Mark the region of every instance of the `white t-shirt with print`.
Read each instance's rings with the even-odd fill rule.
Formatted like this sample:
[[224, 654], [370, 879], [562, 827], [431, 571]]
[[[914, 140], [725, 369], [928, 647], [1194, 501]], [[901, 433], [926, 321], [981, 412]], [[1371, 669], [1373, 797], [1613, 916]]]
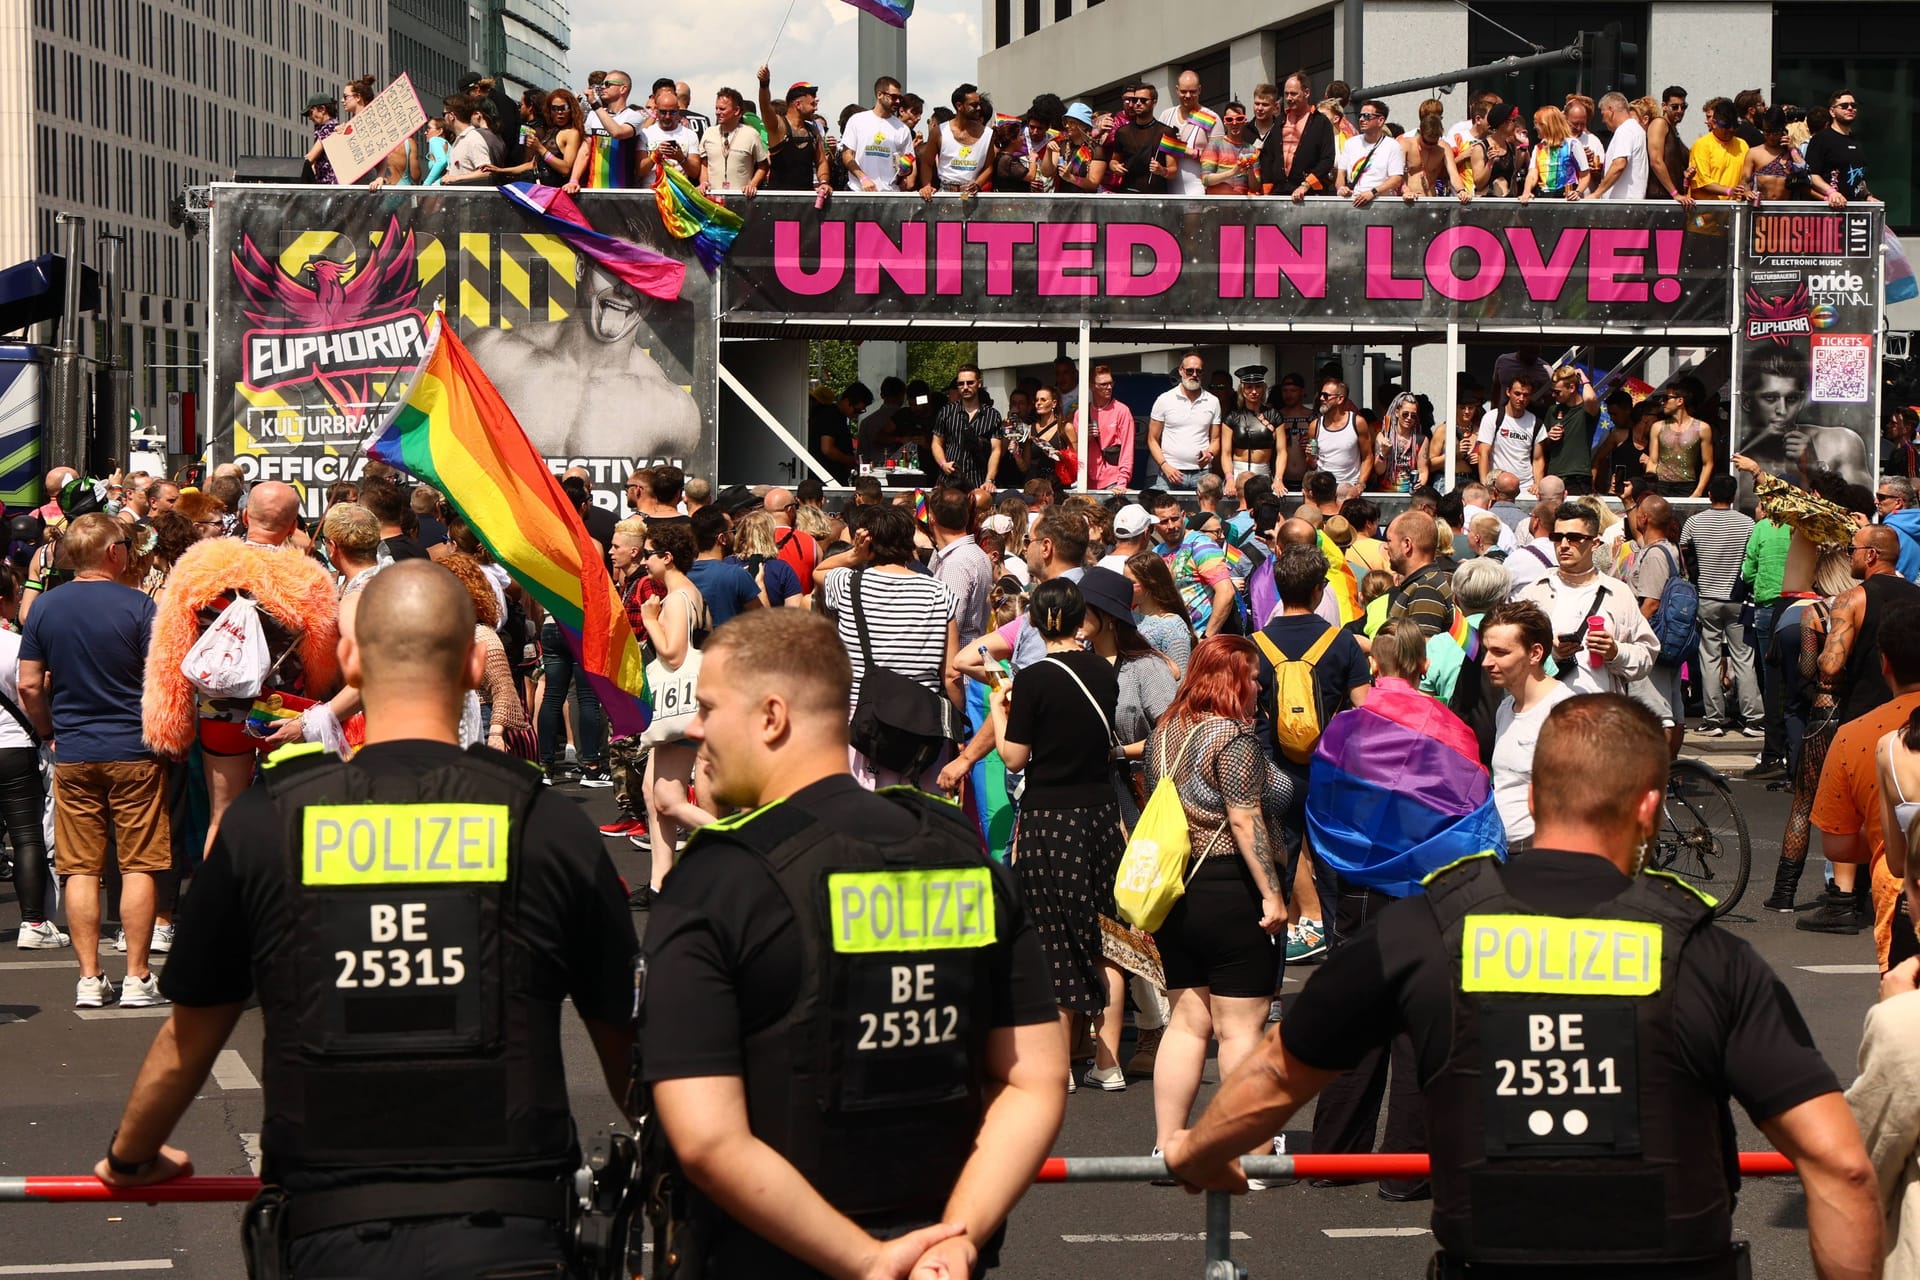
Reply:
[[[1338, 164], [1339, 175], [1354, 193], [1375, 190], [1390, 177], [1406, 175], [1405, 153], [1397, 139], [1383, 132], [1378, 143], [1368, 143], [1362, 135], [1356, 135], [1345, 142], [1340, 149]], [[1365, 168], [1356, 179], [1353, 175], [1364, 161]]]
[[1479, 429], [1479, 442], [1491, 446], [1490, 475], [1506, 470], [1521, 479], [1524, 486], [1531, 488], [1533, 446], [1537, 435], [1537, 420], [1533, 413], [1525, 412], [1517, 419], [1510, 417], [1503, 407], [1488, 411], [1482, 418]]
[[910, 163], [914, 147], [912, 131], [897, 117], [883, 118], [870, 110], [858, 113], [849, 119], [843, 132], [842, 145], [852, 153], [854, 165], [849, 174], [848, 190], [861, 191], [860, 175], [864, 174], [880, 191], [900, 191], [903, 163]]

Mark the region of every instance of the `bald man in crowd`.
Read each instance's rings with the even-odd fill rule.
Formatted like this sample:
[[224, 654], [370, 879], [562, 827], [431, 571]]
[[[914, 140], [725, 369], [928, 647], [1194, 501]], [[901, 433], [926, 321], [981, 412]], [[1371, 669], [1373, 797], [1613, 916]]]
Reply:
[[1818, 661], [1820, 682], [1832, 688], [1843, 724], [1887, 702], [1892, 696], [1882, 673], [1879, 642], [1880, 622], [1892, 604], [1920, 603], [1920, 587], [1901, 578], [1896, 570], [1901, 546], [1898, 532], [1888, 525], [1873, 525], [1855, 530], [1850, 551], [1850, 573], [1859, 584], [1840, 595], [1833, 602], [1827, 637]]

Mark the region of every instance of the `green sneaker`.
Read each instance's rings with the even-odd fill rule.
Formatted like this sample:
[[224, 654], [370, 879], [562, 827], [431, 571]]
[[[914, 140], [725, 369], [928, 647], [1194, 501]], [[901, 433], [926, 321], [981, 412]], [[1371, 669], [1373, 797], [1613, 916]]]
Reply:
[[1296, 925], [1288, 926], [1286, 960], [1290, 964], [1307, 962], [1318, 959], [1329, 949], [1321, 921], [1303, 917]]

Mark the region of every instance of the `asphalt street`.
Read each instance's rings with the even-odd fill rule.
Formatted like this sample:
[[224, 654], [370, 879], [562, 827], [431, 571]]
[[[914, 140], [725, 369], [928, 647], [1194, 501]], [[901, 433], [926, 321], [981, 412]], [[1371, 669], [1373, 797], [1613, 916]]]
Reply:
[[[0, 958], [0, 1176], [88, 1172], [107, 1143], [138, 1065], [165, 1010], [73, 1010], [74, 970], [70, 953], [8, 950]], [[1176, 1189], [1124, 1185], [1038, 1186], [1014, 1213], [1000, 1275], [1013, 1279], [1095, 1274], [1105, 1280], [1168, 1280], [1202, 1274], [1202, 1202]], [[237, 1205], [36, 1205], [0, 1204], [0, 1276], [165, 1272], [201, 1280], [241, 1278]], [[1317, 1190], [1304, 1183], [1254, 1194], [1233, 1206], [1234, 1254], [1252, 1277], [1339, 1275], [1417, 1276], [1431, 1251], [1426, 1205], [1383, 1203], [1371, 1185]], [[1733, 784], [1753, 836], [1753, 882], [1723, 925], [1753, 943], [1784, 979], [1843, 1085], [1853, 1077], [1860, 1027], [1877, 983], [1871, 938], [1797, 933], [1788, 917], [1757, 910], [1769, 887], [1787, 810], [1786, 794], [1750, 781]], [[175, 1137], [203, 1174], [245, 1174], [256, 1157], [261, 1114], [259, 1013], [250, 1009]], [[1140, 1080], [1120, 1094], [1083, 1089], [1071, 1099], [1056, 1155], [1146, 1155], [1153, 1141], [1151, 1084]], [[1796, 1181], [1749, 1181], [1740, 1198], [1735, 1229], [1753, 1242], [1757, 1278], [1808, 1274], [1803, 1201]], [[578, 1023], [567, 1021], [568, 1086], [584, 1140], [607, 1131], [617, 1117]], [[1731, 774], [1749, 762], [1736, 739], [1714, 744], [1705, 757]], [[564, 788], [599, 822], [612, 815], [611, 792]], [[612, 839], [607, 847], [622, 875], [645, 876], [644, 855]], [[1289, 1151], [1310, 1150], [1310, 1115], [1302, 1115], [1288, 1129]], [[0, 889], [0, 926], [10, 933], [19, 918], [10, 885]], [[1766, 1141], [1737, 1109], [1742, 1149], [1763, 1149]], [[875, 1151], [876, 1172], [913, 1153]], [[1819, 889], [1818, 872], [1810, 868], [1801, 897], [1811, 901]], [[1289, 992], [1312, 978], [1310, 965], [1288, 975]], [[125, 966], [109, 952], [106, 970], [117, 979]]]

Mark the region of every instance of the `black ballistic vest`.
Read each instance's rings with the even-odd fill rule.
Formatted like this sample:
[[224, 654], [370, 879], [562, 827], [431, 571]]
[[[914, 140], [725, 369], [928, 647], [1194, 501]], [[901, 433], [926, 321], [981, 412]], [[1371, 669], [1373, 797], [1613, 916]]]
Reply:
[[539, 790], [537, 775], [510, 756], [475, 746], [459, 762], [418, 777], [376, 773], [329, 757], [311, 756], [268, 768], [266, 778], [286, 833], [291, 919], [287, 945], [260, 962], [257, 982], [265, 1018], [263, 1155], [265, 1177], [293, 1190], [424, 1177], [551, 1174], [571, 1165], [576, 1149], [559, 1046], [557, 1002], [534, 1000], [518, 912], [524, 824]]
[[1657, 872], [1634, 877], [1628, 889], [1583, 917], [1546, 916], [1512, 896], [1493, 857], [1482, 854], [1435, 874], [1424, 894], [1440, 926], [1443, 952], [1417, 961], [1446, 965], [1453, 994], [1450, 1046], [1440, 1073], [1423, 1086], [1430, 1109], [1434, 1235], [1449, 1258], [1470, 1264], [1618, 1264], [1628, 1272], [1636, 1264], [1722, 1259], [1728, 1256], [1737, 1167], [1720, 1097], [1681, 1068], [1675, 1039], [1674, 998], [1680, 955], [1692, 936], [1710, 923], [1710, 908], [1689, 888]]
[[[866, 1229], [884, 1237], [937, 1220], [971, 1149], [984, 1108], [981, 1064], [988, 1031], [992, 945], [1008, 926], [995, 901], [992, 869], [973, 831], [952, 805], [906, 788], [879, 793], [912, 814], [919, 828], [909, 840], [887, 843], [853, 840], [783, 803], [697, 833], [686, 856], [697, 857], [701, 842], [722, 836], [747, 845], [764, 857], [796, 917], [803, 957], [799, 993], [785, 1016], [745, 1039], [745, 1085], [753, 1132], [794, 1165], [826, 1200]], [[750, 1275], [772, 1247], [727, 1222], [714, 1247], [714, 1275]]]

